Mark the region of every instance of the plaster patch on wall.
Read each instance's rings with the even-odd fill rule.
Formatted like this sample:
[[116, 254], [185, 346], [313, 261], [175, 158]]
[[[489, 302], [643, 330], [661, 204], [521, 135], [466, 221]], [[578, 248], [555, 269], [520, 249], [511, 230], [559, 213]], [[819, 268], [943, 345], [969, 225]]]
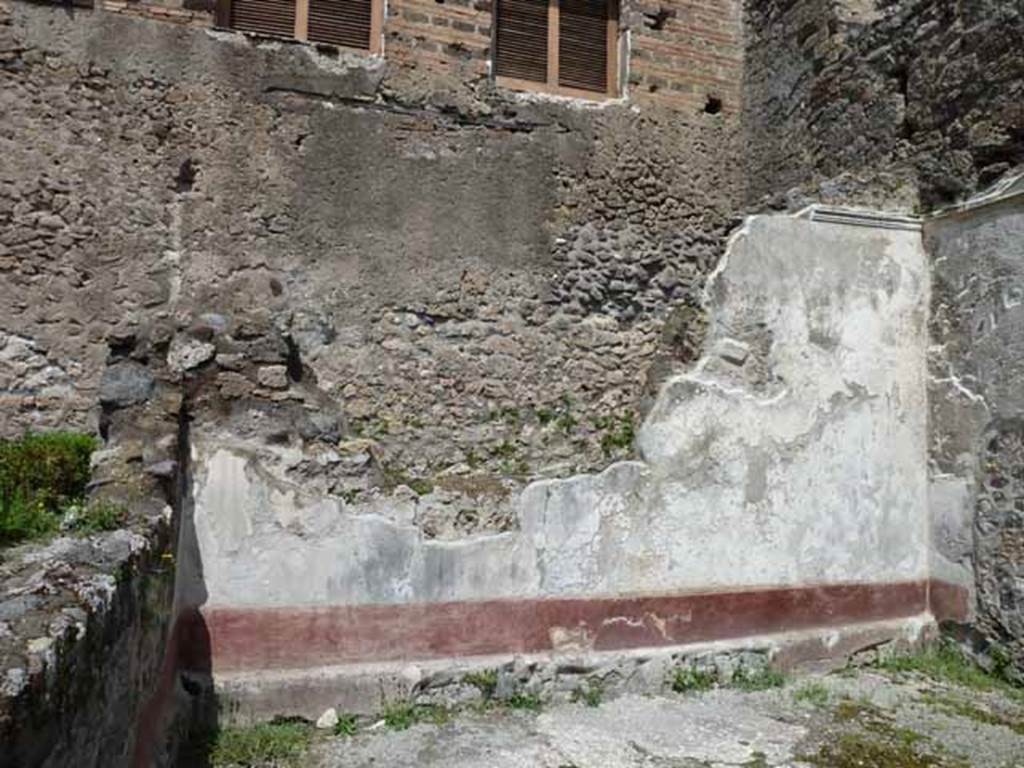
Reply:
[[[928, 279], [918, 232], [847, 226], [788, 217], [756, 217], [737, 235], [708, 288], [709, 350], [728, 337], [752, 350], [742, 365], [711, 354], [664, 385], [637, 439], [644, 461], [619, 461], [600, 473], [530, 483], [517, 499], [519, 530], [449, 541], [429, 540], [405, 518], [384, 516], [342, 501], [311, 495], [216, 436], [197, 434], [196, 523], [211, 606], [276, 606], [457, 601], [501, 598], [647, 594], [741, 587], [859, 582], [886, 583], [927, 576], [925, 352]], [[815, 345], [810, 336], [823, 311], [836, 340], [832, 346]], [[748, 503], [748, 477], [756, 478], [757, 503]]]

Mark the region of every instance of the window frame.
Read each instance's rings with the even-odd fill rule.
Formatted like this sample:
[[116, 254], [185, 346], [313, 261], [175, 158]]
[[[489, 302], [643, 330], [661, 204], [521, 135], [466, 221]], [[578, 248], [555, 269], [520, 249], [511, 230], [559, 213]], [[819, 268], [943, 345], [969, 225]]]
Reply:
[[491, 48], [493, 79], [497, 86], [519, 91], [539, 93], [572, 98], [602, 101], [619, 98], [622, 92], [620, 85], [620, 28], [619, 24], [620, 0], [607, 0], [608, 12], [606, 42], [607, 50], [606, 57], [607, 67], [606, 78], [607, 88], [605, 92], [594, 91], [558, 85], [559, 65], [559, 38], [560, 0], [547, 0], [548, 10], [547, 49], [547, 80], [543, 82], [498, 75], [497, 70], [499, 5], [503, 0], [493, 0], [494, 6], [491, 41]]
[[308, 40], [309, 0], [293, 0], [295, 7], [295, 16], [293, 36], [285, 38], [271, 33], [263, 33], [240, 30], [231, 26], [231, 10], [232, 0], [216, 0], [215, 25], [220, 28], [244, 34], [255, 34], [278, 39], [295, 41], [313, 45], [327, 45], [346, 50], [377, 56], [383, 55], [383, 29], [386, 0], [371, 0], [371, 12], [368, 48], [363, 48], [319, 41]]

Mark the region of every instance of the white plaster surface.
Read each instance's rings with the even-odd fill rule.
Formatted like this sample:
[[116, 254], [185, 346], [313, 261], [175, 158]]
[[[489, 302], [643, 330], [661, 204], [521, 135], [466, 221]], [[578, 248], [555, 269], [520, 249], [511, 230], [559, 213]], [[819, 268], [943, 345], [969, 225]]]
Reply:
[[709, 352], [694, 368], [667, 381], [638, 436], [641, 460], [614, 464], [602, 473], [530, 484], [518, 500], [519, 530], [452, 541], [428, 540], [404, 520], [350, 509], [341, 499], [310, 496], [275, 476], [245, 449], [208, 435], [195, 438], [195, 524], [209, 606], [281, 606], [672, 592], [772, 585], [895, 581], [925, 578], [928, 565], [925, 366], [928, 277], [919, 232], [819, 222], [784, 216], [754, 217], [736, 237], [708, 287]]

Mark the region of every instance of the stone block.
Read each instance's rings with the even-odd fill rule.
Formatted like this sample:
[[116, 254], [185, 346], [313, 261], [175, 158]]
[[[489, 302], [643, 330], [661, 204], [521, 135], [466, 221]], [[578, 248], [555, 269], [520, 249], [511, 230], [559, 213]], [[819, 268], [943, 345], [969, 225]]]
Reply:
[[272, 389], [282, 389], [288, 387], [289, 383], [288, 375], [286, 366], [282, 365], [261, 366], [257, 371], [257, 379], [260, 385]]
[[99, 399], [102, 404], [118, 407], [123, 407], [147, 401], [153, 393], [155, 383], [152, 373], [143, 365], [128, 360], [108, 366], [104, 372], [100, 384]]

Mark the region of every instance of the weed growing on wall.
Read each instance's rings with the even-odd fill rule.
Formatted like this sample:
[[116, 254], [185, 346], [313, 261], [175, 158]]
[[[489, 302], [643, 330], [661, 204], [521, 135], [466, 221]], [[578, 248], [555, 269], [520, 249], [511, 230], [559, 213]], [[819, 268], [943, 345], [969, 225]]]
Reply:
[[595, 429], [603, 433], [601, 439], [601, 446], [605, 456], [608, 457], [631, 450], [635, 439], [635, 429], [632, 416], [627, 414], [611, 417], [601, 417], [594, 422]]
[[587, 681], [585, 685], [579, 686], [572, 692], [571, 699], [573, 702], [582, 703], [589, 707], [596, 707], [600, 705], [604, 695], [603, 684], [598, 680], [591, 679]]
[[498, 679], [498, 674], [496, 669], [488, 669], [469, 673], [463, 677], [463, 682], [474, 686], [478, 689], [485, 700], [493, 698], [497, 689]]
[[89, 534], [115, 530], [123, 525], [127, 517], [128, 510], [124, 505], [104, 500], [95, 500], [85, 504], [74, 504], [65, 509], [62, 526], [68, 530], [83, 534]]
[[766, 690], [773, 688], [782, 687], [785, 683], [785, 676], [779, 671], [767, 666], [751, 668], [741, 665], [734, 670], [730, 683], [731, 686], [747, 692]]
[[678, 693], [709, 691], [716, 684], [717, 676], [713, 670], [682, 666], [675, 669], [672, 675], [671, 686], [672, 690]]
[[407, 487], [420, 496], [430, 494], [434, 489], [434, 482], [428, 478], [411, 476], [403, 468], [393, 465], [382, 466], [382, 484], [385, 490], [392, 491], [403, 485]]
[[[15, 440], [0, 440], [0, 547], [40, 537], [58, 530], [64, 510], [71, 505], [81, 504], [89, 478], [91, 453], [96, 449], [96, 440], [91, 436], [67, 432], [56, 432], [44, 434], [30, 434]], [[101, 526], [113, 518], [106, 509], [98, 514], [94, 523]]]

